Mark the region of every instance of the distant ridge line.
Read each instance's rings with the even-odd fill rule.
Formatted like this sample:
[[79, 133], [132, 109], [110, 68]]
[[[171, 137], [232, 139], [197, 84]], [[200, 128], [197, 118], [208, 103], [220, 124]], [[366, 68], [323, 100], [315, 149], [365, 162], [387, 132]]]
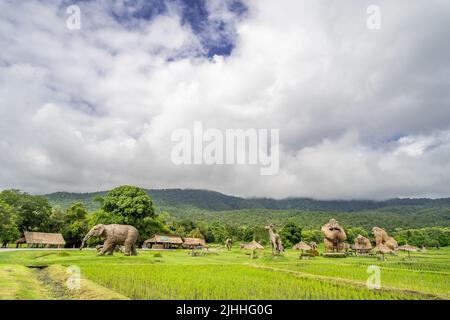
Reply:
[[[159, 208], [176, 207], [192, 207], [200, 209], [215, 211], [249, 209], [270, 209], [277, 210], [296, 209], [316, 211], [347, 211], [347, 212], [368, 210], [396, 206], [441, 206], [450, 207], [450, 198], [439, 198], [435, 199], [425, 198], [395, 198], [387, 200], [317, 200], [312, 198], [300, 197], [291, 197], [282, 199], [264, 198], [255, 197], [251, 198], [246, 198], [228, 195], [215, 191], [196, 189], [184, 189], [175, 188], [171, 189], [144, 189], [150, 196]], [[82, 202], [90, 209], [96, 209], [100, 205], [93, 200], [97, 196], [102, 196], [106, 195], [108, 191], [98, 191], [96, 192], [79, 193], [67, 192], [57, 192], [43, 195], [49, 200], [51, 204], [66, 208], [72, 203], [77, 202]]]

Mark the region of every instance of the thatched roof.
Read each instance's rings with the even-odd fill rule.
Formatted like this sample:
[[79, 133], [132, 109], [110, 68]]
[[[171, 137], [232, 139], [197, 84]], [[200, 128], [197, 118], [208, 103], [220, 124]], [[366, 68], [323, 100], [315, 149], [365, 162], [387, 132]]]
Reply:
[[24, 234], [25, 240], [27, 244], [38, 244], [59, 245], [65, 245], [65, 241], [61, 233], [52, 233], [30, 232], [24, 232]]
[[393, 251], [386, 246], [382, 244], [383, 245], [376, 246], [374, 249], [375, 252], [384, 254], [389, 253], [390, 253]]
[[184, 238], [184, 242], [183, 245], [192, 246], [205, 246], [206, 243], [204, 239], [198, 238]]
[[405, 245], [398, 247], [397, 250], [404, 251], [415, 252], [420, 250], [419, 248], [409, 245]]
[[293, 246], [293, 249], [298, 250], [304, 250], [308, 251], [312, 249], [311, 246], [308, 245], [304, 242], [302, 241]]
[[151, 243], [163, 243], [178, 244], [182, 244], [183, 242], [183, 240], [178, 236], [157, 235], [156, 236], [155, 234], [152, 238], [144, 241], [144, 244]]
[[260, 244], [254, 240], [253, 241], [243, 246], [244, 249], [254, 250], [259, 249], [264, 249], [264, 247]]

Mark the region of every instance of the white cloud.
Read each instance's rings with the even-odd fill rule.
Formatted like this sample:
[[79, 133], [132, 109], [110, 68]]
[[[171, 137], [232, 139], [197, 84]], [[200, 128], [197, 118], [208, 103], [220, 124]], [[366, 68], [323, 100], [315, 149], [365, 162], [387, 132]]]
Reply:
[[[141, 20], [132, 26], [120, 23], [110, 16], [110, 2], [82, 2], [82, 30], [72, 31], [65, 28], [65, 8], [55, 3], [2, 1], [0, 6], [0, 79], [0, 189], [13, 187], [41, 193], [61, 190], [74, 191], [93, 191], [127, 183], [154, 188], [184, 187], [212, 189], [228, 193], [249, 196], [310, 196], [318, 198], [382, 198], [398, 196], [448, 196], [450, 191], [450, 122], [448, 79], [450, 46], [442, 40], [441, 32], [449, 28], [450, 5], [440, 0], [420, 3], [381, 1], [382, 27], [378, 32], [366, 29], [366, 2], [286, 1], [282, 3], [267, 0], [248, 3], [249, 10], [245, 19], [236, 17], [219, 1], [209, 1], [210, 23], [226, 22], [225, 36], [235, 41], [235, 49], [229, 57], [201, 58], [203, 36], [215, 40], [208, 28], [204, 34], [197, 35], [185, 24], [181, 23], [180, 10], [175, 7], [149, 21]], [[193, 120], [201, 120], [208, 128], [279, 128], [281, 148], [279, 175], [260, 176], [258, 166], [174, 166], [170, 160], [172, 131], [178, 128], [192, 129]], [[128, 10], [117, 0], [115, 11], [124, 13]]]

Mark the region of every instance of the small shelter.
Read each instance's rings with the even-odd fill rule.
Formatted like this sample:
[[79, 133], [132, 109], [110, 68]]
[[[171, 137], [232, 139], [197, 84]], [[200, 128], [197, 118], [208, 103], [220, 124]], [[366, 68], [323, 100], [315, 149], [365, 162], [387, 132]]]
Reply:
[[178, 236], [159, 235], [155, 235], [150, 239], [146, 240], [143, 244], [143, 248], [162, 249], [179, 248], [182, 246], [183, 242], [182, 238]]
[[254, 240], [253, 241], [249, 243], [244, 245], [243, 248], [243, 249], [254, 250], [263, 250], [264, 248], [263, 246]]
[[419, 248], [406, 244], [407, 245], [399, 246], [397, 250], [401, 251], [408, 252], [408, 256], [410, 260], [411, 256], [410, 253], [412, 252], [416, 252], [420, 250]]
[[55, 246], [59, 248], [65, 245], [66, 243], [61, 233], [53, 233], [31, 232], [24, 232], [24, 237], [25, 243], [29, 245], [27, 246], [32, 246], [34, 245], [39, 246], [41, 245], [46, 247]]
[[301, 250], [302, 252], [304, 251], [308, 251], [312, 249], [309, 245], [302, 241], [293, 246], [293, 249], [296, 250]]
[[257, 250], [263, 250], [264, 248], [263, 246], [254, 240], [253, 241], [245, 245], [241, 248], [253, 251], [251, 253], [251, 254], [250, 258], [253, 259], [253, 258], [257, 258], [256, 251]]
[[292, 247], [294, 248], [292, 249], [297, 250], [301, 250], [301, 255], [300, 253], [299, 258], [305, 258], [310, 256], [309, 254], [305, 255], [304, 256], [304, 251], [310, 252], [309, 251], [313, 248], [304, 242], [302, 241], [301, 241]]
[[186, 249], [190, 249], [201, 248], [205, 246], [206, 244], [205, 240], [200, 238], [184, 238], [184, 243], [183, 241], [182, 247]]
[[377, 246], [372, 250], [376, 253], [378, 253], [382, 255], [381, 260], [386, 261], [385, 254], [388, 254], [393, 253], [393, 250], [392, 250], [385, 245], [383, 244], [381, 244]]

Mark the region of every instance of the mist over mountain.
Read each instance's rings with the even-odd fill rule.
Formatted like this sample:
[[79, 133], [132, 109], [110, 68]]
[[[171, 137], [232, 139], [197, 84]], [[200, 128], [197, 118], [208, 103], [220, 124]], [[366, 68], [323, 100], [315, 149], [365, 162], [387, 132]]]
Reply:
[[[396, 198], [383, 201], [365, 200], [317, 200], [309, 198], [288, 198], [279, 200], [270, 198], [248, 198], [226, 195], [215, 191], [192, 189], [144, 189], [153, 200], [156, 205], [159, 209], [188, 207], [212, 211], [217, 211], [251, 209], [266, 209], [279, 210], [296, 209], [314, 211], [322, 211], [351, 212], [369, 210], [397, 206], [450, 206], [450, 198], [431, 199], [427, 198]], [[108, 191], [101, 191], [92, 193], [78, 193], [58, 192], [45, 195], [51, 204], [62, 208], [66, 208], [71, 204], [75, 202], [81, 202], [90, 210], [96, 209], [101, 205], [95, 201], [95, 197], [106, 195]]]

